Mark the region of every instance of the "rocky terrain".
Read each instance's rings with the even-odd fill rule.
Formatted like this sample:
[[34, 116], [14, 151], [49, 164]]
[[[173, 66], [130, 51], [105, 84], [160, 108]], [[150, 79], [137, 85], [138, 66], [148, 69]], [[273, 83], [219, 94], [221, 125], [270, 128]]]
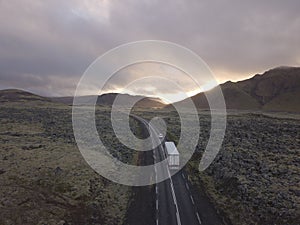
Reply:
[[[71, 107], [48, 102], [44, 102], [37, 106], [35, 101], [1, 103], [0, 110], [0, 182], [1, 186], [0, 193], [0, 225], [30, 225], [34, 224], [45, 225], [108, 224], [115, 225], [124, 223], [132, 192], [131, 188], [113, 183], [96, 174], [85, 162], [76, 146], [73, 135], [71, 119]], [[130, 162], [135, 160], [133, 154], [122, 149], [124, 154], [120, 154], [120, 143], [110, 141], [114, 138], [108, 126], [105, 126], [105, 138], [110, 144], [112, 153], [124, 161]], [[98, 113], [97, 119], [98, 123], [105, 124], [107, 116], [107, 109], [98, 109], [103, 113]]]
[[244, 114], [240, 115], [229, 116], [226, 134], [223, 145], [217, 157], [209, 168], [202, 173], [198, 172], [199, 161], [207, 142], [209, 125], [209, 116], [202, 120], [202, 133], [198, 147], [193, 159], [186, 168], [189, 172], [191, 182], [201, 190], [205, 190], [221, 213], [231, 224], [299, 224], [300, 220], [300, 180], [299, 176], [300, 172], [300, 121], [293, 119], [283, 119], [267, 117], [262, 115], [250, 114]]

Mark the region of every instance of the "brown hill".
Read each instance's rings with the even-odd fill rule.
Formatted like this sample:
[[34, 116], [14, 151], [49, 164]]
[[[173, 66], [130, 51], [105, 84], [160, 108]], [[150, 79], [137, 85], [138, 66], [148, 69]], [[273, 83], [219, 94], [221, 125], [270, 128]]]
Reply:
[[[227, 109], [246, 110], [282, 111], [287, 112], [300, 112], [300, 106], [299, 102], [300, 94], [300, 67], [279, 67], [268, 71], [261, 75], [258, 74], [249, 79], [237, 82], [233, 82], [229, 81], [220, 85], [221, 89], [222, 89]], [[197, 108], [206, 110], [209, 109], [208, 103], [204, 93], [200, 93], [190, 98], [194, 101]], [[215, 88], [205, 93], [213, 94], [217, 91]], [[184, 100], [174, 104], [185, 104], [185, 100]]]
[[39, 96], [22, 90], [14, 89], [8, 89], [6, 90], [1, 90], [0, 93], [0, 101], [1, 103], [10, 102], [18, 102], [35, 101], [52, 101], [48, 98]]
[[263, 110], [272, 111], [281, 111], [300, 112], [300, 106], [299, 102], [300, 92], [300, 67], [279, 67], [268, 71], [261, 75], [257, 75], [250, 79], [238, 82], [237, 81], [237, 85], [247, 93], [257, 100], [261, 105]]
[[[224, 97], [226, 104], [227, 109], [248, 110], [256, 110], [260, 109], [260, 104], [255, 99], [238, 87], [235, 83], [231, 82], [227, 82], [223, 84], [222, 83], [221, 87]], [[197, 108], [202, 109], [208, 110], [210, 108], [209, 107], [205, 94], [206, 93], [199, 93], [191, 98], [195, 104]], [[216, 89], [213, 89], [207, 92], [208, 93], [212, 96], [216, 93]]]

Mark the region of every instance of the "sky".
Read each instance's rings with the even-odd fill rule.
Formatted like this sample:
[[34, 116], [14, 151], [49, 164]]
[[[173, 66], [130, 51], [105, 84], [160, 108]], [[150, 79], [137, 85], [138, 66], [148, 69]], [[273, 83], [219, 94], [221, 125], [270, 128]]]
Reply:
[[[73, 95], [80, 78], [92, 62], [107, 51], [120, 45], [130, 42], [144, 40], [162, 40], [176, 43], [190, 49], [201, 57], [211, 69], [220, 84], [228, 80], [235, 81], [244, 79], [278, 66], [300, 66], [300, 50], [299, 46], [300, 28], [300, 0], [274, 0], [270, 1], [254, 0], [250, 1], [232, 0], [159, 0], [45, 0], [41, 1], [31, 0], [0, 0], [0, 89], [11, 88], [17, 88], [22, 89], [46, 96], [60, 96]], [[136, 73], [142, 74], [150, 71], [161, 76], [169, 73], [182, 87], [190, 95], [199, 91], [192, 87], [182, 72], [159, 65], [145, 65], [135, 65], [120, 72], [122, 79], [114, 79], [107, 86], [107, 92], [116, 92], [122, 89], [122, 80], [127, 82], [136, 77]], [[135, 88], [133, 92], [152, 95], [157, 91], [154, 81], [146, 88]], [[177, 95], [167, 82], [160, 82], [160, 88], [166, 96]]]

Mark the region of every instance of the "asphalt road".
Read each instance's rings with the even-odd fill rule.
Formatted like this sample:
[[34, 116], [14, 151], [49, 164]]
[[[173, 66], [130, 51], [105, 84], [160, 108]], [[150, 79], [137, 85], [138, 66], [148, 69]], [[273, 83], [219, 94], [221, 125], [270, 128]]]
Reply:
[[[171, 177], [168, 165], [164, 164], [159, 164], [155, 168], [156, 180], [158, 175], [168, 176], [168, 179], [157, 184], [155, 188], [155, 214], [156, 216], [155, 221], [156, 225], [219, 225], [223, 224], [222, 220], [207, 197], [204, 195], [197, 195], [188, 180], [188, 175], [183, 171], [179, 171], [178, 173]], [[152, 140], [153, 146], [156, 146], [160, 141], [158, 137], [158, 132], [154, 127], [150, 126], [148, 122], [142, 118], [135, 116], [134, 117], [143, 123], [147, 126]], [[161, 144], [153, 150], [153, 155], [154, 163], [161, 161], [167, 157], [163, 146]]]

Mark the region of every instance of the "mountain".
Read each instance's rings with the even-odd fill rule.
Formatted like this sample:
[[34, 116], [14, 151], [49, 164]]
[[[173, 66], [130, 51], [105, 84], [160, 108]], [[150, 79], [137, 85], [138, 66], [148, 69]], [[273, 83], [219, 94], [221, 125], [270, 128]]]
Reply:
[[[227, 109], [244, 110], [282, 111], [287, 112], [300, 112], [300, 106], [299, 102], [300, 94], [300, 67], [277, 67], [279, 68], [272, 69], [262, 74], [258, 74], [249, 79], [237, 82], [233, 82], [229, 81], [220, 85], [223, 93]], [[215, 88], [204, 93], [203, 92], [191, 97], [197, 108], [206, 110], [209, 109], [208, 103], [204, 94], [213, 94], [216, 92], [216, 88]], [[186, 100], [184, 100], [174, 104], [186, 104]]]
[[[146, 108], [162, 108], [166, 105], [158, 98], [147, 97], [141, 96], [135, 96], [127, 94], [107, 93], [109, 94], [105, 94], [98, 96], [97, 103], [97, 105], [102, 105], [111, 106], [114, 102], [114, 101], [118, 94], [122, 96], [122, 105], [126, 106], [127, 105], [132, 101], [136, 101], [142, 97], [144, 99], [142, 99], [136, 103], [135, 107]], [[64, 103], [69, 105], [73, 104], [73, 97], [56, 97], [54, 98], [50, 98], [54, 101]], [[95, 96], [81, 96], [83, 97], [79, 97], [83, 102], [87, 103], [91, 103]]]
[[300, 106], [299, 102], [300, 92], [300, 67], [279, 67], [268, 71], [261, 75], [257, 75], [250, 79], [238, 82], [237, 83], [238, 87], [242, 89], [254, 98], [260, 103], [263, 110], [272, 111], [281, 111], [300, 112]]
[[[229, 81], [219, 86], [222, 89], [227, 109], [240, 110], [254, 110], [271, 111], [294, 112], [300, 112], [300, 106], [299, 102], [300, 96], [300, 67], [277, 67], [262, 74], [258, 74], [249, 79], [236, 82]], [[14, 102], [37, 101], [57, 102], [71, 105], [73, 102], [73, 97], [58, 97], [48, 98], [39, 96], [25, 91], [13, 89], [0, 91], [0, 102]], [[171, 108], [171, 105], [166, 106], [159, 98], [143, 97], [143, 99], [137, 102], [135, 106], [142, 108]], [[204, 94], [209, 94], [213, 95], [216, 91], [216, 88], [215, 88], [204, 93], [203, 92], [191, 97], [198, 109], [205, 110], [209, 109], [208, 103]], [[118, 94], [116, 93], [109, 93], [98, 96], [97, 104], [111, 106]], [[121, 94], [124, 106], [128, 105], [128, 103], [141, 97], [125, 94]], [[88, 104], [94, 96], [82, 96], [81, 98]], [[184, 100], [173, 104], [185, 104], [188, 102]]]
[[[28, 92], [22, 90], [14, 89], [9, 89], [5, 90], [0, 90], [0, 103], [11, 102], [35, 102], [39, 101], [40, 102], [44, 102], [61, 103], [71, 105], [73, 104], [73, 97], [44, 97]], [[135, 96], [127, 94], [120, 94], [122, 97], [122, 105], [124, 106], [128, 105], [131, 101], [136, 101], [141, 98], [143, 98], [136, 103], [134, 107], [147, 108], [162, 108], [166, 105], [158, 98], [154, 98], [141, 96]], [[114, 101], [118, 94], [117, 93], [107, 93], [109, 94], [104, 94], [98, 97], [97, 101], [97, 105], [102, 105], [111, 106], [114, 102]], [[83, 96], [79, 98], [86, 103], [91, 103], [95, 96]]]
[[10, 102], [18, 102], [35, 101], [45, 101], [49, 102], [52, 101], [48, 98], [33, 94], [32, 93], [21, 90], [15, 89], [9, 89], [5, 90], [1, 90], [0, 93], [0, 101], [1, 103]]

